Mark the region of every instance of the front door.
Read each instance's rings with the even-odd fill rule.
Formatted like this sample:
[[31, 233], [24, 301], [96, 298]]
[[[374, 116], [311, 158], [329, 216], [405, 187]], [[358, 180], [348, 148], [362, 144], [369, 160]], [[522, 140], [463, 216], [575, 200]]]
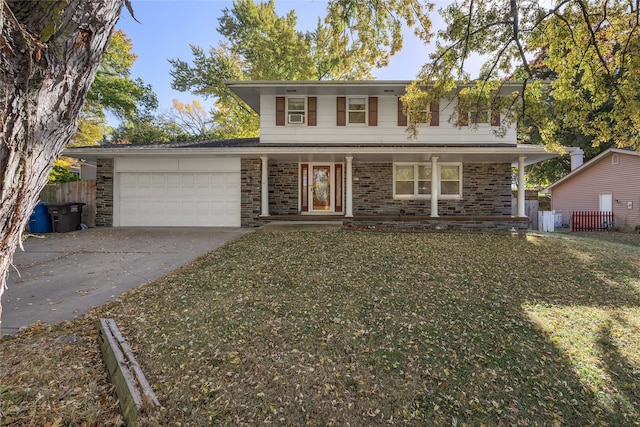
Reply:
[[304, 163], [300, 165], [300, 208], [301, 212], [312, 213], [339, 213], [343, 211], [343, 164], [339, 163]]
[[332, 211], [331, 200], [332, 200], [331, 169], [331, 165], [313, 165], [311, 169], [312, 173], [311, 188], [310, 186], [312, 205], [312, 211], [317, 212], [328, 212]]

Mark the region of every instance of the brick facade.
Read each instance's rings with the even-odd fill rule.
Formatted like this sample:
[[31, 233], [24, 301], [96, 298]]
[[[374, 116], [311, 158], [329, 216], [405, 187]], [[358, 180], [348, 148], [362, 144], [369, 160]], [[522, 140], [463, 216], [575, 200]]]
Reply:
[[299, 185], [298, 181], [299, 173], [299, 164], [295, 163], [269, 160], [269, 206], [270, 214], [275, 215], [290, 215], [299, 213]]
[[[367, 163], [353, 162], [353, 213], [356, 218], [361, 217], [357, 225], [374, 226], [385, 226], [388, 222], [398, 225], [399, 218], [390, 219], [381, 217], [400, 217], [407, 227], [417, 226], [439, 228], [488, 228], [509, 229], [513, 227], [520, 229], [522, 221], [487, 217], [511, 216], [511, 164], [469, 163], [463, 165], [463, 200], [439, 200], [439, 220], [426, 220], [430, 213], [430, 200], [394, 200], [392, 191], [393, 185], [393, 163]], [[299, 163], [269, 160], [269, 210], [271, 215], [297, 215], [299, 207]], [[259, 158], [241, 160], [241, 226], [246, 227], [256, 227], [264, 224], [260, 217], [261, 207], [261, 162]], [[114, 166], [113, 159], [97, 159], [96, 197], [96, 226], [113, 226]], [[355, 222], [348, 220], [344, 225], [353, 226]], [[466, 218], [462, 222], [453, 217]], [[413, 220], [409, 216], [422, 217]], [[377, 221], [372, 216], [380, 217]]]
[[97, 159], [96, 178], [96, 226], [113, 227], [113, 201], [114, 193], [113, 189], [114, 167], [114, 159]]
[[[353, 215], [361, 220], [346, 220], [344, 225], [386, 226], [393, 224], [411, 227], [454, 228], [469, 228], [526, 229], [526, 221], [511, 217], [511, 165], [507, 163], [494, 164], [482, 163], [468, 163], [463, 165], [463, 198], [459, 200], [439, 200], [439, 218], [429, 220], [431, 201], [427, 200], [393, 200], [393, 166], [392, 162], [382, 163], [353, 162]], [[297, 215], [299, 207], [299, 163], [269, 160], [269, 207], [270, 215]], [[263, 223], [260, 218], [260, 188], [261, 164], [259, 159], [242, 159], [242, 226], [256, 226]]]
[[259, 221], [259, 217], [261, 210], [261, 159], [241, 159], [241, 227], [254, 227], [264, 225]]
[[[463, 216], [480, 216], [511, 215], [511, 164], [501, 164], [469, 163], [463, 165], [463, 200], [438, 200], [438, 216], [444, 216], [456, 215]], [[353, 200], [354, 215], [410, 215], [427, 216], [431, 214], [431, 200], [393, 200], [393, 163], [388, 163], [354, 163]]]

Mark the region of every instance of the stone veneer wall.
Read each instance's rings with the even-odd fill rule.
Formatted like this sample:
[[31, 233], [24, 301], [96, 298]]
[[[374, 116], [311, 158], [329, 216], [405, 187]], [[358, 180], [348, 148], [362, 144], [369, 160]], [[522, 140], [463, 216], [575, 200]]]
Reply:
[[271, 215], [294, 215], [299, 213], [298, 204], [299, 206], [299, 185], [298, 181], [299, 173], [299, 166], [297, 162], [269, 161], [269, 210]]
[[256, 227], [264, 224], [259, 221], [259, 217], [261, 210], [261, 159], [242, 159], [241, 161], [241, 226], [246, 227]]
[[113, 159], [97, 159], [96, 178], [96, 226], [113, 227], [113, 200], [114, 194], [113, 189], [114, 167], [114, 163]]
[[[511, 165], [507, 163], [494, 164], [484, 163], [468, 163], [463, 165], [463, 200], [439, 200], [439, 216], [463, 216], [468, 217], [511, 216]], [[353, 208], [355, 216], [430, 216], [430, 200], [394, 200], [392, 191], [393, 171], [393, 163], [364, 163], [356, 162], [353, 166]], [[297, 162], [288, 162], [269, 160], [269, 209], [271, 215], [285, 215], [298, 214], [299, 167]], [[262, 225], [260, 218], [261, 203], [260, 199], [261, 159], [241, 159], [241, 189], [242, 193], [241, 212], [241, 225], [250, 227]], [[483, 218], [477, 223], [466, 224], [482, 228], [491, 227], [490, 223], [501, 220]], [[498, 228], [511, 228], [514, 224], [508, 220], [504, 223], [492, 224]], [[442, 224], [445, 228], [458, 226], [458, 221], [448, 225]]]
[[344, 218], [343, 225], [346, 228], [379, 230], [410, 229], [455, 230], [490, 230], [513, 231], [523, 232], [528, 229], [528, 218], [506, 217], [502, 220], [495, 216], [467, 216], [457, 217], [455, 216], [432, 218], [422, 216], [420, 217], [403, 216], [387, 217], [382, 216], [376, 217], [369, 216], [365, 217]]
[[[438, 216], [452, 215], [471, 216], [511, 215], [511, 165], [507, 163], [501, 164], [469, 163], [463, 165], [463, 200], [439, 200], [438, 207]], [[353, 207], [354, 215], [430, 215], [430, 200], [393, 200], [393, 163], [354, 163], [353, 200]]]

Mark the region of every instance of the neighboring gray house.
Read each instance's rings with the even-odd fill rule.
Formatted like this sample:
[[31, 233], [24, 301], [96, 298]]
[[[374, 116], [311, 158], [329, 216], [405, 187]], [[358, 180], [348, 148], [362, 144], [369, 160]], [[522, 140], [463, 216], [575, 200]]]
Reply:
[[[373, 225], [396, 224], [409, 226], [518, 229], [526, 228], [527, 220], [524, 214], [524, 186], [518, 190], [518, 215], [511, 216], [512, 167], [519, 168], [520, 182], [524, 182], [524, 166], [554, 157], [540, 146], [516, 144], [516, 128], [509, 128], [503, 138], [494, 135], [501, 117], [485, 109], [465, 117], [471, 126], [458, 126], [448, 121], [456, 106], [453, 100], [431, 106], [432, 120], [422, 126], [416, 138], [410, 138], [399, 99], [410, 81], [243, 81], [228, 83], [228, 87], [260, 115], [260, 138], [193, 143], [69, 148], [64, 154], [95, 163], [97, 168], [97, 224], [104, 226], [257, 226], [273, 220], [342, 220], [345, 225]], [[519, 85], [503, 86], [504, 94], [521, 89]]]

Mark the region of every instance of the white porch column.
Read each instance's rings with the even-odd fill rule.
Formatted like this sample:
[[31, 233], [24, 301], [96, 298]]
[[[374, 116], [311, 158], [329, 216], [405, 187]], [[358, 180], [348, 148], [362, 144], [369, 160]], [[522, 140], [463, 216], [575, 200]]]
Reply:
[[431, 166], [432, 170], [431, 177], [431, 217], [438, 217], [438, 171], [438, 157], [431, 157]]
[[518, 182], [517, 205], [517, 217], [525, 217], [525, 184], [524, 163], [525, 157], [521, 155], [518, 159]]
[[261, 217], [269, 216], [269, 199], [268, 176], [268, 157], [260, 157], [261, 161]]
[[352, 164], [353, 158], [354, 157], [350, 156], [345, 157], [346, 163], [346, 183], [345, 194], [346, 198], [345, 203], [345, 217], [353, 217], [353, 202], [352, 189], [353, 185]]

